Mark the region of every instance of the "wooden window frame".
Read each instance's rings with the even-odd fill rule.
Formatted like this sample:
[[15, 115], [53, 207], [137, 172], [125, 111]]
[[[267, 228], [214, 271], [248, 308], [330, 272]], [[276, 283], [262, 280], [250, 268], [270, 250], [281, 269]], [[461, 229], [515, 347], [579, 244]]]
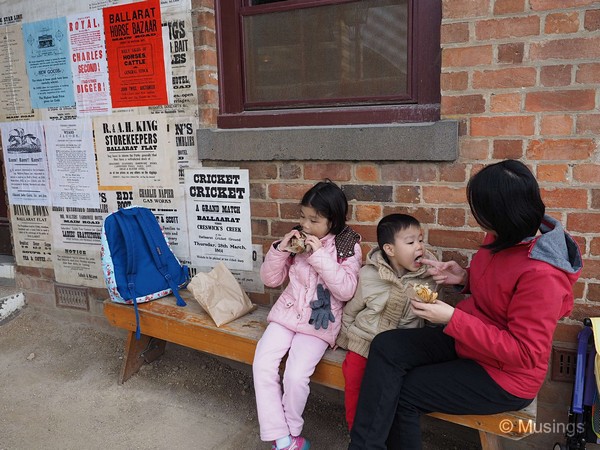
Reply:
[[440, 119], [440, 96], [441, 51], [440, 46], [441, 0], [409, 0], [409, 13], [412, 19], [409, 25], [409, 93], [411, 98], [407, 101], [390, 104], [356, 105], [305, 108], [246, 110], [244, 102], [242, 14], [275, 12], [331, 4], [349, 3], [356, 0], [292, 0], [248, 7], [249, 0], [220, 0], [215, 3], [218, 64], [219, 76], [219, 95], [220, 109], [217, 121], [218, 128], [252, 128], [294, 126], [371, 124], [422, 122], [434, 122]]

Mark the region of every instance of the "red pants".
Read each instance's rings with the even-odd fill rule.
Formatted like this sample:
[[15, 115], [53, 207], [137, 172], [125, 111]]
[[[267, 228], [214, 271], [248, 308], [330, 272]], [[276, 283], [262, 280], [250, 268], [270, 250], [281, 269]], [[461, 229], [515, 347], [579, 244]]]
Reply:
[[356, 412], [362, 379], [364, 374], [367, 362], [367, 359], [360, 355], [349, 350], [342, 365], [342, 370], [345, 380], [345, 402], [346, 418], [349, 430], [351, 430], [353, 425], [354, 419]]

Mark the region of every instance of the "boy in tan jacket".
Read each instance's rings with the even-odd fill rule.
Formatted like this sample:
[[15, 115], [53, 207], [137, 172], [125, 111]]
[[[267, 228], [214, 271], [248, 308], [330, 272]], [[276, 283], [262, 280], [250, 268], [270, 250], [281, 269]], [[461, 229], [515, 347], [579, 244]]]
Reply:
[[367, 256], [365, 264], [360, 270], [357, 290], [353, 298], [344, 306], [341, 331], [336, 341], [336, 345], [349, 350], [341, 368], [345, 379], [345, 404], [348, 429], [352, 428], [362, 379], [366, 365], [370, 344], [374, 336], [384, 331], [397, 328], [414, 328], [423, 326], [423, 320], [414, 315], [411, 308], [410, 299], [415, 298], [414, 285], [426, 285], [435, 290], [436, 284], [427, 273], [428, 266], [420, 263], [421, 258], [436, 260], [435, 256], [425, 249], [420, 221], [409, 215], [401, 214], [391, 214], [381, 219], [377, 227], [378, 248], [371, 250]]

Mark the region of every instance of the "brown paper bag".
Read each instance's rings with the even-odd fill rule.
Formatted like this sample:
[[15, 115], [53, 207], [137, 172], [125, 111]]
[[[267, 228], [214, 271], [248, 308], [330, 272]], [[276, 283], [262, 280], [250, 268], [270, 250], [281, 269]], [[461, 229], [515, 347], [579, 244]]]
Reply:
[[207, 273], [199, 272], [193, 277], [187, 287], [192, 293], [201, 306], [210, 316], [218, 327], [222, 325], [230, 322], [246, 314], [255, 308], [251, 301], [227, 267], [220, 261], [211, 272]]

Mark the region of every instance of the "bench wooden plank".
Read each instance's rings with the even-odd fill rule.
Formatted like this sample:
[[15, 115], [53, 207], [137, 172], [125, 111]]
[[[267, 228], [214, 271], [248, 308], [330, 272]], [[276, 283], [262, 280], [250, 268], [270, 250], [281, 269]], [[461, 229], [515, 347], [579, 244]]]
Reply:
[[[217, 327], [196, 301], [188, 290], [182, 290], [181, 294], [189, 305], [185, 307], [177, 307], [175, 298], [170, 296], [138, 306], [142, 338], [139, 342], [135, 338], [136, 321], [133, 306], [114, 303], [109, 300], [104, 301], [104, 314], [112, 325], [129, 331], [126, 344], [126, 353], [120, 380], [122, 383], [138, 371], [143, 364], [151, 361], [161, 355], [167, 341], [236, 361], [251, 364], [253, 360], [256, 345], [266, 327], [267, 307], [259, 307], [246, 315], [228, 324]], [[483, 450], [501, 449], [501, 437], [512, 439], [520, 439], [533, 433], [533, 426], [527, 426], [536, 421], [537, 404], [535, 400], [531, 405], [521, 411], [509, 412], [491, 415], [467, 415], [461, 416], [438, 413], [433, 413], [429, 416], [479, 430]], [[334, 350], [328, 349], [310, 380], [338, 390], [344, 390], [344, 380], [341, 367], [346, 352], [341, 349]], [[500, 423], [506, 424], [508, 419], [512, 424], [512, 429], [500, 428]]]

